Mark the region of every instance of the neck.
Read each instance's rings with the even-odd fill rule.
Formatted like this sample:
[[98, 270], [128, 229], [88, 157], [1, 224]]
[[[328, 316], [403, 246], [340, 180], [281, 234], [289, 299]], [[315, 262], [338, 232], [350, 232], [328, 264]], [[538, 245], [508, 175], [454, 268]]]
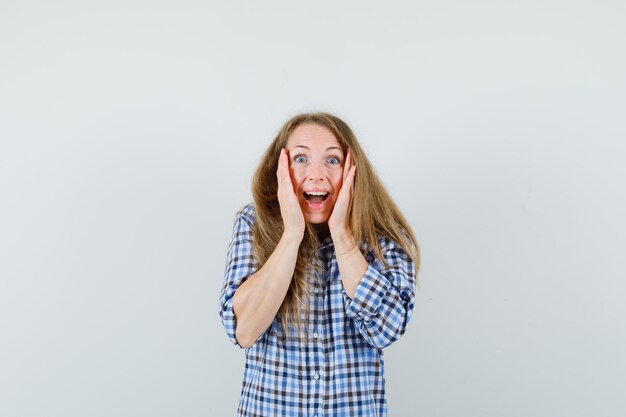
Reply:
[[317, 224], [312, 224], [313, 228], [317, 231], [317, 235], [320, 241], [326, 238], [330, 233], [329, 229], [328, 224], [326, 221], [325, 223]]

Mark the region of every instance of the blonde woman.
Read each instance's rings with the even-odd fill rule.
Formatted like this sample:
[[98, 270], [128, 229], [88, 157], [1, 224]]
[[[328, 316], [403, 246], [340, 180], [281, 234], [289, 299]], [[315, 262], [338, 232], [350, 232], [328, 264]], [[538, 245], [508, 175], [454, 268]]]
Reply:
[[254, 203], [244, 207], [237, 213], [226, 263], [224, 283], [220, 298], [220, 315], [228, 336], [238, 346], [245, 349], [246, 365], [237, 416], [387, 416], [384, 382], [383, 350], [403, 334], [412, 315], [419, 263], [418, 245], [411, 228], [380, 182], [351, 130], [342, 120], [328, 113], [308, 113], [295, 116], [285, 123], [263, 157], [252, 181]]

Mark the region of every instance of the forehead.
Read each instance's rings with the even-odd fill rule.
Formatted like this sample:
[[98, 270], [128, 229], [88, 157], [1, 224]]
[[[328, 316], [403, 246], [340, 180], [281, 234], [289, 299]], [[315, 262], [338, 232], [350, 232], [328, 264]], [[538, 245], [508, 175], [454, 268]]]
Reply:
[[332, 131], [325, 127], [314, 123], [307, 123], [300, 125], [293, 130], [287, 143], [287, 148], [292, 149], [298, 146], [305, 146], [312, 149], [321, 149], [325, 150], [329, 147], [340, 147], [339, 143]]

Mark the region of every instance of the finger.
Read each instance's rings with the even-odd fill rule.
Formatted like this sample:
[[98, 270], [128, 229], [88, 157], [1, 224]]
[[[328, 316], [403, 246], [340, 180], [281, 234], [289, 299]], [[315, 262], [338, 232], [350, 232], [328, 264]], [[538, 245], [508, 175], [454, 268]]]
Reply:
[[282, 148], [284, 149], [284, 173], [286, 177], [290, 179], [290, 175], [289, 158], [289, 152], [286, 148]]
[[347, 176], [349, 172], [350, 164], [350, 155], [349, 148], [346, 153], [346, 156], [342, 170], [342, 184], [346, 184]]
[[278, 160], [277, 173], [278, 174], [280, 174], [282, 171], [283, 152], [284, 149], [281, 149]]
[[285, 148], [281, 149], [282, 155], [282, 170], [281, 175], [285, 192], [290, 195], [296, 196], [295, 191], [293, 187], [292, 180], [289, 163], [289, 151]]
[[351, 190], [356, 166], [352, 166], [348, 172], [340, 190], [337, 201], [342, 203], [350, 199]]
[[350, 170], [349, 177], [349, 183], [351, 187], [353, 183], [356, 173], [356, 165], [352, 165]]
[[286, 190], [287, 184], [290, 184], [290, 181], [286, 181], [289, 179], [289, 172], [287, 166], [287, 161], [286, 150], [283, 148], [281, 151], [279, 158], [279, 162], [277, 171], [278, 183], [279, 190]]
[[345, 185], [347, 189], [346, 191], [350, 194], [354, 180], [356, 170], [356, 166], [354, 164], [350, 169], [348, 173]]
[[353, 184], [356, 168], [357, 167], [353, 165], [348, 172], [346, 180], [342, 189], [340, 193], [344, 193], [344, 197], [343, 198], [345, 199], [346, 203], [351, 199], [351, 195]]
[[288, 152], [284, 147], [281, 151], [281, 174], [284, 180], [290, 179], [289, 167], [288, 158]]
[[353, 202], [352, 187], [353, 189], [353, 181], [355, 173], [355, 167], [354, 165], [351, 169], [350, 174], [348, 181], [347, 194], [345, 198], [346, 214], [347, 217], [351, 209]]
[[291, 179], [291, 175], [289, 163], [289, 152], [286, 148], [284, 151], [283, 170], [283, 179], [285, 182], [285, 186], [287, 190], [289, 190], [293, 191], [293, 187]]
[[279, 188], [280, 188], [282, 180], [283, 172], [283, 167], [282, 169], [283, 161], [283, 150], [281, 149], [278, 160], [278, 164], [276, 174]]

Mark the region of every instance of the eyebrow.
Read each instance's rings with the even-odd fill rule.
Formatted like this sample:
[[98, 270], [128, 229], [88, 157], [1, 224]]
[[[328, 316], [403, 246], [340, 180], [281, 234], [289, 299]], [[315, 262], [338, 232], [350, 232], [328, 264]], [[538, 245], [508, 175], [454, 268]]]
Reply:
[[[342, 151], [340, 147], [328, 147], [326, 150], [326, 151], [335, 149], [341, 151]], [[310, 148], [306, 146], [302, 145], [298, 145], [293, 148], [303, 148], [309, 150], [310, 150]]]

